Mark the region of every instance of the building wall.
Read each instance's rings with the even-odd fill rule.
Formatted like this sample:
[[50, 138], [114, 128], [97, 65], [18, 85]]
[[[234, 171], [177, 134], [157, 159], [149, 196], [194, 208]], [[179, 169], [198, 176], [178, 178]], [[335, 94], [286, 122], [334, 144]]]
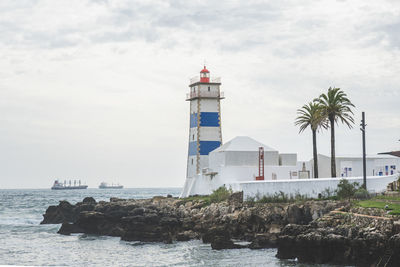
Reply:
[[[381, 158], [367, 157], [366, 162], [366, 176], [378, 176], [380, 170], [383, 170], [382, 175], [390, 175], [398, 172], [400, 168], [400, 158], [393, 157]], [[338, 177], [346, 177], [363, 176], [363, 169], [362, 158], [350, 157], [337, 157], [336, 160], [336, 173]], [[322, 155], [318, 155], [318, 162], [319, 178], [330, 177], [331, 175], [331, 162], [329, 157]], [[390, 168], [394, 165], [394, 169]], [[386, 168], [389, 170], [386, 172]], [[351, 168], [351, 171], [348, 169]]]
[[[223, 154], [225, 165], [236, 166], [258, 166], [259, 162], [259, 151], [223, 151], [221, 152], [215, 152]], [[275, 166], [279, 165], [279, 155], [277, 151], [264, 151], [264, 162], [265, 166]]]
[[[309, 197], [317, 198], [320, 193], [327, 189], [332, 191], [336, 190], [338, 184], [342, 178], [321, 178], [319, 179], [304, 179], [292, 180], [270, 181], [253, 181], [232, 183], [228, 183], [226, 186], [231, 188], [235, 191], [243, 191], [245, 199], [256, 197], [261, 197], [265, 195], [273, 196], [276, 193], [283, 192], [287, 195], [295, 196], [297, 194], [305, 195]], [[398, 179], [398, 175], [393, 175], [391, 176], [381, 176], [367, 177], [367, 188], [370, 192], [374, 192], [376, 193], [385, 191], [388, 184]], [[349, 182], [357, 182], [362, 184], [362, 177], [353, 177], [351, 178], [344, 178], [349, 180]]]
[[279, 156], [279, 165], [287, 165], [285, 166], [297, 165], [297, 154], [295, 153], [280, 153]]
[[[258, 176], [258, 166], [222, 166], [221, 168], [217, 169], [218, 175], [223, 181], [221, 184], [222, 185], [227, 182], [232, 181], [250, 181], [255, 180], [255, 177]], [[274, 176], [277, 179], [291, 179], [290, 172], [297, 172], [298, 170], [297, 166], [265, 166], [264, 170], [264, 174], [265, 180], [272, 180]]]
[[[318, 154], [318, 170], [319, 178], [324, 178], [331, 177], [331, 165], [330, 158], [326, 156]], [[314, 174], [313, 177], [315, 177]], [[313, 160], [312, 163], [313, 165]]]

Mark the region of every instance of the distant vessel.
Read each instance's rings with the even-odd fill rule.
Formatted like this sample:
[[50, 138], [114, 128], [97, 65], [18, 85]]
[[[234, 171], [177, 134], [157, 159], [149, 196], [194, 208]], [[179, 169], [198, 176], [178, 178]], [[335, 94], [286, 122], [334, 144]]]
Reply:
[[99, 186], [100, 189], [122, 189], [123, 187], [123, 186], [118, 184], [114, 185], [115, 184], [109, 185], [105, 182], [102, 182]]
[[86, 185], [81, 185], [81, 181], [79, 180], [77, 186], [77, 182], [78, 181], [74, 180], [73, 186], [72, 183], [70, 179], [68, 185], [66, 181], [63, 182], [65, 183], [60, 182], [57, 180], [56, 179], [52, 187], [50, 188], [53, 190], [61, 190], [78, 189], [87, 189], [88, 186]]

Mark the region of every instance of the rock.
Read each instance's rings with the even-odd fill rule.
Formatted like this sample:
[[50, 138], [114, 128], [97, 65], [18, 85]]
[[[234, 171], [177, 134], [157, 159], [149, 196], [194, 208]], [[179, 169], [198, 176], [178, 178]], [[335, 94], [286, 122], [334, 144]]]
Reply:
[[[140, 199], [134, 200], [128, 199], [110, 198], [110, 202], [102, 201], [97, 202], [92, 198], [86, 198], [74, 205], [62, 201], [58, 206], [50, 206], [45, 212], [43, 223], [64, 223], [59, 230], [60, 234], [82, 233], [99, 235], [118, 236], [127, 241], [158, 242], [170, 243], [176, 241], [184, 241], [201, 238], [204, 243], [210, 243], [213, 249], [223, 249], [248, 247], [254, 249], [280, 246], [288, 250], [277, 251], [280, 256], [290, 258], [297, 257], [301, 251], [287, 252], [294, 248], [311, 247], [307, 242], [316, 241], [321, 243], [321, 247], [313, 247], [319, 253], [317, 249], [325, 249], [325, 239], [316, 237], [327, 236], [333, 240], [336, 234], [337, 244], [333, 242], [329, 243], [336, 246], [342, 245], [347, 248], [346, 240], [352, 238], [361, 238], [373, 241], [382, 238], [390, 232], [393, 227], [387, 226], [384, 234], [379, 227], [367, 229], [368, 223], [363, 221], [351, 222], [363, 227], [350, 229], [340, 227], [343, 223], [339, 217], [326, 220], [317, 219], [330, 210], [338, 207], [341, 203], [329, 201], [311, 201], [300, 204], [276, 203], [270, 203], [250, 205], [242, 202], [242, 192], [231, 194], [228, 201], [210, 204], [203, 200], [195, 200], [179, 199], [168, 197], [156, 197], [149, 199]], [[250, 246], [236, 245], [233, 240], [250, 241]], [[367, 246], [371, 243], [354, 243], [355, 246]], [[318, 228], [318, 235], [310, 233]], [[347, 258], [354, 257], [353, 253], [349, 252]], [[289, 221], [297, 224], [287, 225]], [[310, 260], [319, 260], [317, 256]], [[284, 240], [292, 240], [290, 244]], [[311, 222], [313, 215], [316, 220]], [[323, 227], [326, 232], [320, 232]], [[348, 250], [338, 250], [344, 253]]]
[[116, 202], [125, 201], [127, 200], [115, 197], [111, 197], [110, 200], [110, 202]]
[[225, 249], [231, 249], [235, 248], [235, 244], [229, 239], [227, 239], [223, 236], [216, 236], [212, 239], [211, 244], [212, 249], [218, 250]]
[[64, 235], [70, 235], [72, 233], [83, 233], [83, 229], [80, 228], [76, 225], [71, 223], [65, 222], [64, 222], [61, 227], [57, 233]]
[[176, 240], [179, 241], [188, 241], [193, 239], [197, 239], [199, 237], [198, 234], [193, 231], [183, 231], [185, 232], [181, 232], [176, 235]]
[[277, 247], [277, 235], [275, 234], [266, 233], [264, 234], [257, 234], [252, 242], [249, 246], [249, 248], [254, 249], [270, 248], [274, 248]]
[[65, 222], [73, 222], [77, 219], [77, 215], [74, 209], [76, 207], [72, 205], [67, 201], [60, 201], [58, 206], [49, 206], [44, 215], [43, 214], [44, 218], [41, 224], [57, 224]]
[[85, 197], [82, 202], [86, 204], [96, 204], [96, 202], [94, 198], [92, 197]]
[[131, 213], [131, 215], [143, 215], [145, 210], [144, 208], [135, 208]]
[[230, 240], [231, 236], [230, 234], [225, 227], [217, 226], [218, 227], [213, 227], [209, 229], [207, 229], [205, 233], [202, 235], [202, 239], [203, 243], [211, 243], [213, 239], [217, 236], [225, 239]]
[[289, 223], [294, 224], [307, 224], [312, 221], [312, 216], [310, 212], [310, 209], [306, 206], [299, 207], [298, 205], [294, 204], [288, 207], [287, 215], [287, 219]]
[[175, 227], [179, 225], [180, 223], [176, 218], [170, 217], [162, 217], [159, 221], [160, 225], [164, 226]]
[[241, 192], [236, 192], [230, 195], [228, 199], [228, 203], [231, 204], [239, 205], [239, 204], [243, 203], [243, 191], [239, 191]]
[[284, 227], [278, 239], [278, 250], [277, 257], [281, 259], [293, 259], [297, 258], [299, 262], [304, 263], [333, 264], [342, 265], [371, 266], [375, 266], [385, 252], [385, 244], [390, 236], [392, 235], [393, 225], [390, 220], [380, 219], [350, 214], [334, 213], [314, 221], [308, 225], [300, 225], [290, 224]]

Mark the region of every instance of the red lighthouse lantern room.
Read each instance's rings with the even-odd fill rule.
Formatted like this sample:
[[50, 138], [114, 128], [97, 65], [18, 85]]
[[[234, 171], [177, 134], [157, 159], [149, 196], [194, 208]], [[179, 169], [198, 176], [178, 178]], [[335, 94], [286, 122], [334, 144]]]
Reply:
[[200, 82], [205, 83], [209, 83], [210, 79], [210, 75], [209, 70], [206, 69], [206, 66], [203, 66], [205, 67], [201, 70], [200, 75]]

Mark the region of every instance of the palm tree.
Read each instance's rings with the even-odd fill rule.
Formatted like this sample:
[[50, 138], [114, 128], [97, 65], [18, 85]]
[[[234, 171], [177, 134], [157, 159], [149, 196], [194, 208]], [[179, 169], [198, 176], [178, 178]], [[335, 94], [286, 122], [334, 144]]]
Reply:
[[323, 117], [329, 121], [331, 132], [331, 176], [336, 178], [336, 172], [335, 149], [335, 123], [338, 123], [339, 120], [350, 128], [352, 128], [352, 124], [354, 124], [353, 113], [350, 107], [355, 107], [353, 103], [348, 99], [346, 93], [339, 88], [333, 88], [329, 87], [327, 94], [321, 94], [320, 97], [314, 100], [316, 103], [320, 104]]
[[303, 132], [306, 128], [310, 127], [312, 132], [313, 144], [313, 149], [314, 171], [314, 177], [318, 179], [318, 168], [317, 147], [316, 134], [319, 128], [327, 128], [327, 123], [326, 119], [322, 115], [321, 111], [321, 106], [317, 103], [311, 102], [301, 108], [297, 110], [298, 117], [296, 118], [295, 123], [296, 126], [300, 126], [299, 133]]

